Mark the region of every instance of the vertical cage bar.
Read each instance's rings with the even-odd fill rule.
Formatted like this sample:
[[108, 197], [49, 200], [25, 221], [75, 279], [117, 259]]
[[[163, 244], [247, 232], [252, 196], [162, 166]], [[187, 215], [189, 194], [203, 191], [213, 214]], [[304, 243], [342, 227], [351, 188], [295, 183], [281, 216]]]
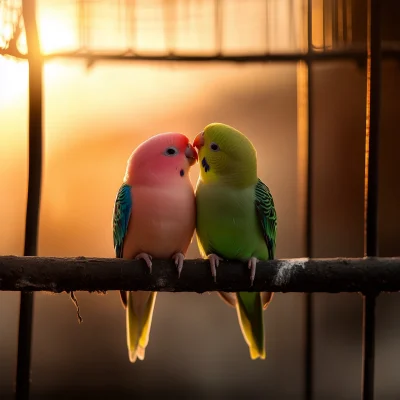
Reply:
[[343, 30], [344, 21], [343, 4], [343, 0], [337, 0], [337, 6], [336, 4], [337, 10], [337, 32], [338, 36], [337, 39], [341, 47], [343, 44], [343, 39], [344, 35]]
[[347, 43], [347, 29], [348, 23], [347, 19], [348, 17], [347, 12], [348, 6], [347, 4], [348, 0], [343, 0], [342, 10], [343, 16], [343, 25], [342, 29], [343, 33], [343, 44], [346, 45]]
[[137, 43], [137, 36], [136, 7], [136, 0], [125, 0], [125, 13], [126, 31], [128, 48], [134, 53], [136, 53]]
[[322, 0], [322, 47], [325, 52], [326, 48], [326, 20], [325, 22], [326, 16], [326, 10], [327, 6], [326, 4], [326, 0]]
[[332, 2], [332, 47], [333, 49], [337, 48], [338, 40], [338, 0]]
[[[380, 0], [368, 0], [367, 69], [366, 123], [365, 166], [364, 221], [364, 246], [365, 256], [373, 257], [378, 256], [378, 200], [379, 146], [381, 95], [381, 31]], [[375, 339], [375, 308], [376, 298], [374, 294], [367, 294], [363, 300], [363, 363], [362, 386], [362, 400], [370, 400], [374, 399], [374, 373]]]
[[353, 2], [352, 0], [348, 0], [346, 3], [346, 31], [347, 43], [350, 44], [352, 43], [352, 10]]
[[369, 295], [363, 297], [363, 365], [362, 388], [362, 400], [373, 400], [374, 396], [374, 366], [375, 344], [374, 345], [375, 337], [375, 311], [376, 297], [373, 295]]
[[[312, 100], [311, 91], [311, 69], [308, 63], [301, 61], [298, 65], [297, 73], [298, 81], [298, 167], [299, 197], [301, 200], [301, 212], [304, 217], [302, 221], [302, 225], [304, 229], [304, 251], [307, 257], [311, 257], [311, 203], [310, 199], [312, 190], [311, 183], [310, 161], [311, 155], [310, 149], [311, 147], [311, 127], [309, 123], [311, 114], [310, 109], [310, 104]], [[305, 318], [304, 333], [304, 399], [308, 400], [312, 400], [313, 374], [313, 296], [311, 292], [304, 295], [304, 314]]]
[[[42, 62], [36, 19], [36, 0], [23, 0], [22, 4], [28, 51], [29, 75], [29, 163], [28, 194], [26, 216], [24, 256], [37, 256], [38, 223], [39, 219], [42, 164]], [[20, 313], [18, 340], [17, 371], [16, 382], [16, 400], [29, 399], [32, 330], [34, 297], [32, 292], [21, 292]]]
[[222, 33], [223, 35], [222, 28], [223, 21], [222, 18], [222, 10], [223, 4], [221, 4], [221, 0], [215, 0], [214, 22], [215, 36], [216, 54], [221, 56], [222, 52]]
[[176, 0], [163, 0], [162, 10], [163, 12], [163, 17], [164, 35], [166, 47], [167, 51], [169, 55], [174, 55], [176, 48], [176, 29], [177, 7]]
[[269, 53], [270, 51], [270, 35], [269, 22], [270, 18], [269, 7], [270, 0], [265, 0], [265, 7], [266, 5], [265, 11], [265, 15], [266, 21], [265, 25], [266, 29], [265, 30], [266, 48], [266, 53]]
[[[312, 155], [313, 157], [312, 148], [313, 122], [312, 117], [312, 57], [308, 57], [307, 64], [307, 124], [308, 128], [307, 157], [307, 188], [306, 219], [306, 257], [312, 257]], [[305, 293], [305, 352], [304, 356], [305, 364], [304, 372], [305, 386], [305, 391], [304, 396], [305, 400], [312, 400], [313, 396], [313, 318], [313, 293]], [[313, 50], [313, 25], [312, 0], [308, 0], [307, 17], [307, 40], [308, 54], [310, 55]]]
[[76, 5], [77, 9], [77, 18], [79, 37], [79, 48], [87, 50], [89, 46], [89, 34], [88, 29], [89, 31], [88, 25], [89, 13], [88, 9], [89, 5], [88, 5], [86, 0], [78, 0]]
[[[312, 31], [312, 5], [311, 0], [304, 0], [303, 17], [307, 22], [302, 40], [302, 47], [307, 49], [308, 55], [305, 61], [299, 61], [297, 68], [297, 120], [298, 142], [297, 150], [298, 166], [298, 193], [301, 222], [301, 226], [304, 231], [304, 241], [303, 243], [305, 256], [312, 257], [312, 146], [312, 137], [313, 133], [312, 114], [312, 54], [313, 50]], [[303, 370], [304, 385], [303, 400], [312, 400], [313, 396], [313, 297], [312, 293], [305, 293], [304, 298], [304, 366]]]

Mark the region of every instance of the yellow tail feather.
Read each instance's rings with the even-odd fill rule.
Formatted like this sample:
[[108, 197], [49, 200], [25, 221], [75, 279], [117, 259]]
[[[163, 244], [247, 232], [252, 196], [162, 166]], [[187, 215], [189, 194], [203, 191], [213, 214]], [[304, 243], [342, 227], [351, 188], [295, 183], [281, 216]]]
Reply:
[[130, 362], [134, 363], [137, 359], [144, 360], [145, 354], [145, 349], [148, 343], [156, 296], [156, 292], [129, 292], [127, 296], [126, 323], [127, 332], [127, 344]]
[[[261, 297], [256, 299], [256, 304], [254, 305], [258, 310], [258, 312], [252, 315], [251, 320], [249, 319], [249, 315], [241, 301], [238, 299], [236, 306], [237, 313], [240, 327], [245, 341], [249, 347], [249, 350], [251, 359], [258, 359], [256, 358], [265, 359], [266, 357], [266, 349], [264, 333], [263, 313], [262, 312]], [[255, 324], [259, 323], [259, 331], [255, 333], [254, 329], [257, 329]], [[257, 339], [256, 335], [260, 335]]]

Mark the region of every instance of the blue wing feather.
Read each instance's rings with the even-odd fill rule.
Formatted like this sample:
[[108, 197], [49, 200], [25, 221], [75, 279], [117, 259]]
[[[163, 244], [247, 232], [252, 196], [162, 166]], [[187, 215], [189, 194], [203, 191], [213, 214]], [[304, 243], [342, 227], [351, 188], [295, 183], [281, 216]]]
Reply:
[[122, 258], [124, 238], [125, 238], [132, 209], [132, 205], [131, 186], [124, 183], [120, 188], [117, 194], [114, 207], [113, 220], [113, 231], [114, 247], [117, 258]]

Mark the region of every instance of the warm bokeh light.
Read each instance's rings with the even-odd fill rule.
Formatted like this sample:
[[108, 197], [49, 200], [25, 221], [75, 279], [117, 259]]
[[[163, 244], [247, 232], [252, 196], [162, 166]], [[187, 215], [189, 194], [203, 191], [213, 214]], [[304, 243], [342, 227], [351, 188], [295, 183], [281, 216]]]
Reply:
[[40, 14], [39, 20], [40, 40], [42, 53], [45, 54], [56, 52], [66, 48], [72, 48], [76, 46], [75, 33], [73, 27], [68, 26], [68, 21], [67, 16], [56, 16], [58, 15], [50, 10]]
[[0, 57], [0, 107], [9, 109], [10, 110], [15, 106], [15, 102], [21, 100], [21, 94], [28, 89], [28, 63], [23, 60], [16, 60], [6, 57]]
[[[166, 10], [162, 12], [163, 1], [138, 2], [135, 9], [135, 14], [129, 14], [130, 18], [135, 16], [137, 23], [121, 19], [120, 3], [107, 1], [96, 3], [89, 2], [81, 6], [76, 2], [63, 1], [39, 0], [37, 10], [39, 35], [42, 54], [75, 50], [79, 48], [83, 27], [78, 24], [84, 18], [92, 18], [89, 23], [90, 33], [85, 35], [91, 40], [93, 49], [121, 51], [134, 44], [139, 51], [165, 51], [171, 48], [181, 49], [187, 52], [208, 51], [215, 49], [216, 32], [214, 23], [210, 24], [215, 8], [214, 2], [201, 2], [196, 9], [188, 6], [187, 1], [176, 1], [176, 14], [171, 8], [172, 2], [167, 4]], [[295, 26], [291, 26], [290, 18], [284, 18], [290, 11], [289, 2], [285, 1], [278, 4], [257, 0], [251, 0], [251, 7], [244, 6], [241, 2], [224, 4], [221, 35], [225, 51], [244, 52], [248, 51], [263, 52], [268, 45], [271, 50], [294, 49], [298, 46], [302, 47], [305, 42], [303, 35], [296, 34], [303, 31], [301, 23], [301, 10], [298, 6], [292, 16]], [[0, 57], [0, 104], [8, 106], [14, 103], [27, 88], [27, 62]], [[45, 70], [45, 77], [56, 83], [52, 78], [63, 79], [59, 74], [62, 69], [56, 66], [66, 62], [60, 60]], [[280, 19], [279, 26], [274, 23], [268, 25], [266, 40], [262, 35], [262, 26], [266, 24], [265, 16], [274, 12]], [[25, 35], [20, 35], [18, 42], [19, 47], [22, 52], [26, 51]], [[259, 21], [251, 26], [241, 25], [246, 20]], [[142, 71], [139, 85], [146, 80], [147, 71]], [[128, 12], [134, 3], [125, 2]], [[5, 25], [4, 29], [11, 30], [11, 25]], [[271, 36], [272, 31], [276, 32]]]
[[78, 27], [76, 19], [76, 6], [77, 2], [68, 1], [37, 0], [37, 15], [39, 35], [42, 53], [47, 54], [62, 51], [70, 51], [75, 50], [78, 46]]

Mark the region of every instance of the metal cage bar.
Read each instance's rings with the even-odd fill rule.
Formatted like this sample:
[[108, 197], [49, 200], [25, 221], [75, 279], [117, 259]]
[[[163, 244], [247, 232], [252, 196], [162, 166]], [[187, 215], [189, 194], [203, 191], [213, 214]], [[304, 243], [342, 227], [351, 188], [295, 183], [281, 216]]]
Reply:
[[[29, 157], [28, 190], [25, 230], [24, 256], [37, 256], [38, 229], [41, 187], [42, 161], [42, 74], [43, 60], [41, 56], [38, 32], [36, 21], [36, 0], [23, 0], [22, 9], [25, 26], [28, 49], [29, 77]], [[33, 292], [21, 291], [18, 342], [17, 369], [16, 378], [16, 400], [24, 400], [29, 398], [32, 331], [34, 298]]]
[[[313, 169], [313, 121], [312, 92], [313, 88], [312, 81], [312, 73], [313, 33], [313, 4], [312, 0], [308, 0], [307, 9], [307, 48], [309, 56], [307, 60], [307, 127], [308, 131], [307, 140], [307, 186], [305, 218], [305, 248], [306, 256], [312, 258], [312, 183], [313, 177], [312, 173]], [[304, 400], [313, 400], [313, 356], [314, 352], [313, 331], [313, 323], [314, 319], [313, 306], [313, 293], [305, 293], [305, 345], [304, 364]]]
[[[364, 239], [365, 255], [374, 257], [378, 256], [378, 204], [379, 146], [380, 124], [381, 94], [381, 9], [380, 0], [368, 0], [367, 43], [367, 82], [366, 105], [366, 131], [365, 162], [364, 225]], [[363, 298], [363, 353], [362, 400], [374, 400], [374, 374], [375, 352], [375, 313], [376, 293], [370, 293]]]

